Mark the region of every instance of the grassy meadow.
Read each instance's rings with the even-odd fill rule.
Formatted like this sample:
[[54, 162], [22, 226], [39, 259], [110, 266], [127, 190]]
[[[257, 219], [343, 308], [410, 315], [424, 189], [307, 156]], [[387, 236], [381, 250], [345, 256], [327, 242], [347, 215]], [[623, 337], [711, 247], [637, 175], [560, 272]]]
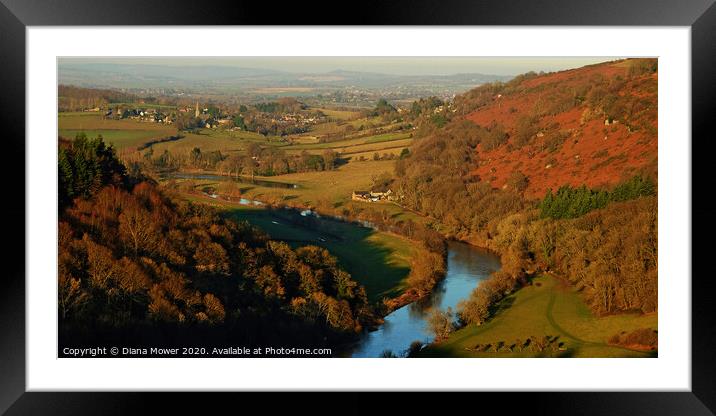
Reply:
[[[480, 326], [470, 325], [455, 332], [445, 341], [432, 345], [420, 354], [426, 357], [553, 357], [651, 357], [653, 352], [633, 350], [607, 343], [608, 338], [622, 331], [628, 332], [641, 328], [658, 329], [657, 314], [622, 314], [600, 317], [594, 316], [583, 301], [579, 293], [565, 282], [551, 275], [543, 275], [533, 279], [532, 284], [505, 298], [498, 306], [498, 310], [491, 320]], [[509, 348], [519, 340], [523, 342], [531, 336], [540, 337], [546, 336], [557, 337], [554, 345], [561, 345], [561, 350], [552, 351], [548, 348], [541, 352], [534, 351], [530, 348]], [[498, 352], [494, 352], [494, 346], [504, 343]]]
[[372, 117], [356, 118], [352, 115], [344, 115], [336, 117], [338, 120], [319, 124], [313, 127], [310, 133], [318, 136], [330, 134], [335, 134], [345, 132], [347, 126], [351, 126], [354, 129], [360, 129], [361, 126], [368, 127], [376, 126], [384, 124], [380, 117]]
[[343, 121], [356, 119], [360, 117], [360, 111], [344, 110], [324, 108], [316, 108], [316, 110], [320, 111], [328, 117], [334, 119]]
[[410, 133], [396, 132], [356, 138], [349, 138], [339, 141], [323, 143], [309, 143], [305, 144], [301, 143], [291, 145], [286, 148], [288, 150], [299, 150], [332, 149], [341, 152], [347, 149], [357, 147], [368, 145], [371, 149], [380, 149], [382, 146], [370, 146], [371, 145], [390, 143], [397, 146], [396, 141], [403, 145], [409, 145], [412, 140]]
[[129, 150], [152, 140], [176, 135], [178, 130], [172, 125], [166, 125], [159, 123], [140, 122], [133, 120], [122, 120], [104, 119], [102, 115], [96, 112], [83, 112], [79, 113], [60, 113], [58, 119], [58, 134], [63, 137], [73, 138], [79, 133], [84, 132], [90, 137], [102, 135], [106, 142], [112, 144], [119, 150]]
[[173, 154], [187, 154], [195, 147], [201, 148], [202, 152], [219, 151], [225, 154], [245, 150], [249, 143], [257, 143], [264, 147], [271, 146], [286, 146], [287, 143], [276, 137], [266, 137], [254, 132], [238, 131], [232, 131], [217, 129], [200, 129], [198, 133], [182, 132], [183, 139], [177, 141], [160, 143], [153, 145], [154, 152], [160, 154], [166, 150]]

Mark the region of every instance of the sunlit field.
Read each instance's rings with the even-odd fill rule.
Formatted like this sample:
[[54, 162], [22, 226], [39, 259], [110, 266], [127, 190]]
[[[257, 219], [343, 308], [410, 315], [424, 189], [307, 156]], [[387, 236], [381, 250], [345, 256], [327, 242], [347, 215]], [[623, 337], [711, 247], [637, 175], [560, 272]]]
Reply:
[[[423, 352], [423, 356], [488, 357], [645, 357], [654, 356], [653, 352], [634, 350], [607, 344], [610, 337], [623, 331], [631, 331], [642, 328], [658, 329], [656, 314], [623, 314], [600, 317], [594, 316], [576, 290], [554, 276], [544, 275], [533, 280], [532, 284], [505, 298], [498, 306], [498, 310], [489, 322], [480, 326], [471, 325], [455, 332], [445, 341], [434, 345]], [[557, 337], [551, 346], [542, 351], [536, 351], [534, 347], [517, 347], [531, 337], [541, 337], [546, 336]]]

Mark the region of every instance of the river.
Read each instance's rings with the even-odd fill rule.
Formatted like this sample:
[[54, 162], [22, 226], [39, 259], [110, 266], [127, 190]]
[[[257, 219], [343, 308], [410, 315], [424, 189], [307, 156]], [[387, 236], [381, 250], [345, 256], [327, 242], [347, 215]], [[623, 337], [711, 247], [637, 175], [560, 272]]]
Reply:
[[[392, 312], [384, 318], [384, 322], [377, 330], [366, 333], [363, 338], [349, 354], [353, 357], [381, 357], [384, 351], [388, 350], [401, 357], [413, 341], [419, 341], [425, 344], [432, 342], [434, 338], [428, 328], [427, 317], [432, 308], [446, 309], [450, 306], [454, 312], [459, 302], [468, 298], [473, 289], [493, 272], [501, 267], [498, 256], [485, 250], [460, 242], [450, 241], [448, 244], [446, 277], [436, 287], [430, 295], [420, 301], [411, 303]], [[170, 177], [221, 180], [236, 180], [221, 176], [206, 174], [192, 174], [174, 173]], [[296, 187], [296, 185], [279, 182], [271, 182], [270, 186], [287, 187]], [[264, 205], [260, 202], [242, 198], [241, 203], [246, 204]], [[310, 210], [303, 210], [300, 215], [320, 216]], [[269, 182], [256, 180], [254, 184], [267, 186], [258, 182]], [[371, 229], [372, 224], [366, 223], [362, 225]]]
[[392, 312], [384, 318], [385, 322], [376, 330], [366, 334], [364, 338], [352, 352], [352, 357], [381, 357], [384, 351], [388, 350], [401, 357], [413, 341], [420, 341], [424, 343], [432, 342], [433, 338], [428, 329], [427, 319], [430, 309], [435, 307], [444, 310], [450, 307], [454, 310], [459, 302], [467, 298], [475, 287], [492, 273], [500, 268], [500, 262], [497, 256], [485, 250], [459, 242], [448, 242], [448, 248], [447, 269], [446, 278], [436, 287], [431, 295], [421, 301], [409, 304]]

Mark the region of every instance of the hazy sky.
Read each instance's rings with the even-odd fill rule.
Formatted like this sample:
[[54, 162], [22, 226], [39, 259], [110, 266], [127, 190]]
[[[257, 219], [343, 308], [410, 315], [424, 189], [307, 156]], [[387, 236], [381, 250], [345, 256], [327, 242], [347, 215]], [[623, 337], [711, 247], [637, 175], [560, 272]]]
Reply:
[[448, 57], [142, 57], [132, 58], [61, 58], [59, 63], [105, 63], [144, 64], [178, 66], [197, 66], [204, 65], [270, 69], [291, 72], [322, 73], [340, 69], [344, 70], [406, 75], [446, 75], [460, 73], [477, 73], [501, 75], [515, 75], [531, 71], [554, 71], [579, 67], [595, 63], [618, 59], [618, 57]]

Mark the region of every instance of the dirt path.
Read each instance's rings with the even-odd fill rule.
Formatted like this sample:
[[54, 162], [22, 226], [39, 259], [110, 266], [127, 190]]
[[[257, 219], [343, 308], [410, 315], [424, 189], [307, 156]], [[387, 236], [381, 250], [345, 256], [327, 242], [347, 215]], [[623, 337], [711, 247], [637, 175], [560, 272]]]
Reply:
[[[614, 345], [603, 342], [586, 341], [572, 334], [559, 325], [554, 318], [553, 313], [554, 304], [556, 300], [556, 290], [564, 289], [564, 287], [554, 287], [550, 293], [550, 298], [547, 306], [546, 317], [552, 327], [564, 336], [585, 346], [594, 346], [619, 349], [628, 351], [639, 352], [645, 352], [640, 350], [625, 347], [617, 345]], [[558, 280], [557, 285], [564, 282], [554, 276], [551, 276]]]
[[607, 345], [605, 344], [592, 342], [583, 340], [575, 336], [567, 331], [558, 324], [554, 318], [553, 313], [553, 309], [556, 298], [556, 294], [553, 289], [550, 294], [550, 298], [548, 304], [546, 312], [546, 317], [548, 321], [552, 327], [565, 336], [573, 340], [586, 345]]

